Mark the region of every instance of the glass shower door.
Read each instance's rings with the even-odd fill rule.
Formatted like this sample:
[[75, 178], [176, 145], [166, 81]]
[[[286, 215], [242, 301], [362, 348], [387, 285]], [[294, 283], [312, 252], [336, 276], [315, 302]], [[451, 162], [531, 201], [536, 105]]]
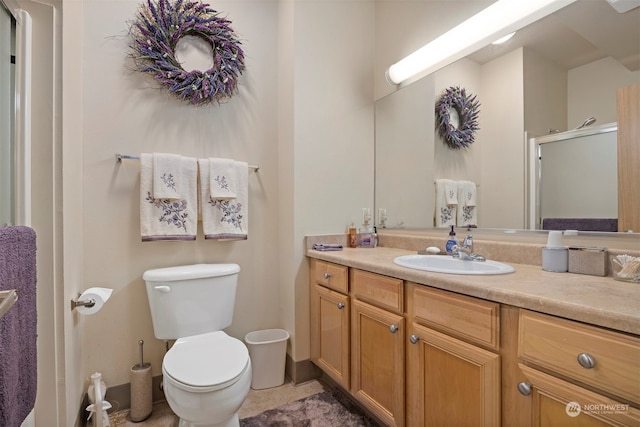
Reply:
[[14, 154], [15, 118], [15, 67], [16, 23], [13, 17], [0, 1], [0, 226], [11, 224], [15, 222], [14, 213], [15, 195], [13, 190], [15, 186], [14, 177]]

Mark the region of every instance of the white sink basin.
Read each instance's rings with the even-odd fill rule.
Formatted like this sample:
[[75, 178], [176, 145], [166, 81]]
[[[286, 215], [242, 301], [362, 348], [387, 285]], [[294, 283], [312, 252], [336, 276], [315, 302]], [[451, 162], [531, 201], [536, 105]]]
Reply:
[[467, 275], [489, 275], [506, 274], [516, 271], [512, 266], [498, 262], [489, 260], [483, 261], [479, 261], [461, 260], [450, 256], [440, 255], [406, 255], [397, 257], [392, 261], [398, 265], [409, 268], [433, 272]]

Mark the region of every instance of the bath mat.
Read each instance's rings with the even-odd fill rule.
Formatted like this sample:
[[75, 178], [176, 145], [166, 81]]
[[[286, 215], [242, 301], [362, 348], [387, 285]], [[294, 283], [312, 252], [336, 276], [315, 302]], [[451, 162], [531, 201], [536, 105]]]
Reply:
[[372, 427], [376, 427], [380, 425], [363, 413], [354, 403], [337, 391], [325, 391], [262, 413], [252, 417], [245, 418], [240, 420], [240, 427]]

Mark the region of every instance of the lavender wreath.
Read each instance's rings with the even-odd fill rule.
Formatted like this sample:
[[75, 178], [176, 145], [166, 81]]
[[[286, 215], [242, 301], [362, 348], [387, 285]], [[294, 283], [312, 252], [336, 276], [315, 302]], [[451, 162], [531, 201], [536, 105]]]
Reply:
[[[479, 113], [478, 109], [480, 105], [475, 96], [467, 95], [466, 89], [457, 87], [450, 87], [445, 90], [443, 94], [436, 103], [436, 125], [439, 134], [444, 140], [450, 148], [459, 149], [467, 147], [474, 142], [474, 134], [479, 128], [477, 121]], [[451, 109], [455, 110], [459, 118], [459, 124], [457, 128], [451, 122], [450, 114]]]
[[[133, 37], [132, 54], [136, 70], [153, 75], [156, 80], [172, 94], [192, 105], [203, 105], [215, 101], [219, 103], [237, 92], [238, 81], [244, 70], [244, 53], [236, 36], [230, 26], [231, 21], [220, 17], [219, 13], [206, 4], [196, 1], [177, 0], [173, 3], [168, 0], [147, 0], [139, 9], [130, 29]], [[177, 60], [175, 53], [176, 45], [181, 38], [188, 35], [200, 37], [212, 45], [213, 53], [213, 67], [206, 71], [195, 70], [186, 71]]]

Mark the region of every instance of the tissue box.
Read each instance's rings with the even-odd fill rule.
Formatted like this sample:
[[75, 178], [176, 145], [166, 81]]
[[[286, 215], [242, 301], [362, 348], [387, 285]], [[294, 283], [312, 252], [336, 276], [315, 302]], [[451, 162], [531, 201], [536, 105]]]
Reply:
[[568, 271], [574, 273], [598, 276], [607, 276], [607, 249], [603, 247], [582, 247], [576, 246], [574, 247], [569, 247], [568, 266]]

